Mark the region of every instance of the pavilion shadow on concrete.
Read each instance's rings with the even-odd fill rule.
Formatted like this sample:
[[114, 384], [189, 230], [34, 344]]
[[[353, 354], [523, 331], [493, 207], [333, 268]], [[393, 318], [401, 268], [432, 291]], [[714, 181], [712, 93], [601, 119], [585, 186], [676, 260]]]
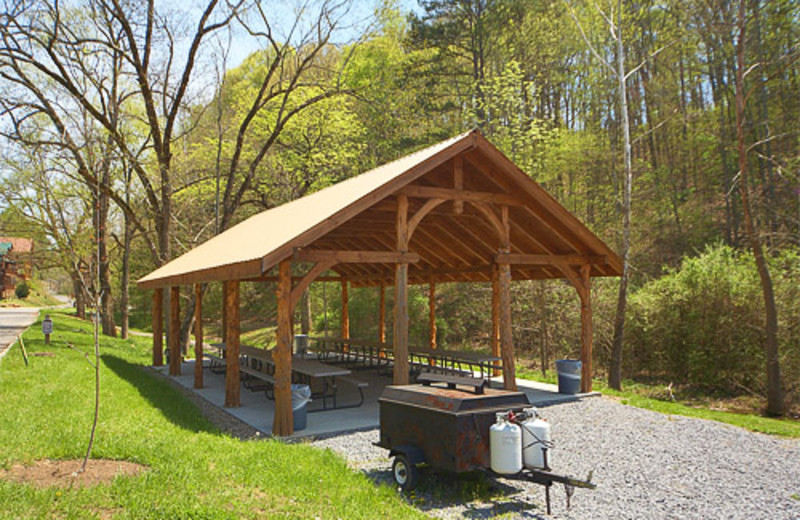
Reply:
[[[195, 349], [202, 360], [202, 284], [221, 281], [224, 286], [224, 328], [227, 362], [225, 406], [238, 407], [240, 398], [239, 347], [239, 282], [244, 281], [276, 282], [278, 310], [277, 345], [273, 353], [275, 364], [275, 414], [272, 432], [280, 437], [293, 434], [290, 386], [292, 369], [292, 313], [303, 292], [314, 280], [337, 280], [342, 284], [343, 306], [342, 337], [349, 337], [346, 299], [348, 285], [379, 288], [383, 303], [385, 286], [394, 283], [393, 384], [409, 384], [407, 285], [429, 283], [431, 302], [431, 348], [436, 348], [434, 312], [435, 284], [451, 282], [492, 282], [492, 351], [502, 358], [504, 388], [515, 389], [515, 363], [512, 336], [510, 280], [566, 278], [578, 290], [581, 312], [582, 393], [591, 391], [592, 360], [591, 277], [621, 275], [622, 261], [614, 252], [475, 129], [289, 203], [258, 214], [229, 229], [138, 280], [139, 287], [153, 289], [153, 364], [163, 365], [163, 290], [169, 288], [169, 374], [179, 375], [181, 363], [178, 343], [180, 320], [179, 295], [180, 285], [194, 285], [196, 297]], [[385, 310], [381, 304], [379, 341], [385, 341]], [[195, 387], [202, 387], [202, 363], [195, 363]]]

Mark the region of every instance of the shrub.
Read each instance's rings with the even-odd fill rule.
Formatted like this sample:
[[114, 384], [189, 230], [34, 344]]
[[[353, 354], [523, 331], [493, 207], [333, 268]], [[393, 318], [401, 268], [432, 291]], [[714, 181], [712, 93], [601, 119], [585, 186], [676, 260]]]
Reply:
[[15, 294], [18, 299], [24, 299], [28, 297], [30, 293], [30, 288], [26, 282], [21, 282], [16, 286], [15, 290]]
[[[634, 377], [650, 376], [660, 380], [693, 384], [730, 393], [749, 391], [762, 392], [765, 386], [764, 323], [764, 307], [760, 283], [752, 255], [724, 245], [709, 246], [699, 257], [684, 258], [679, 269], [669, 271], [662, 277], [643, 286], [631, 298], [627, 347]], [[797, 373], [799, 357], [795, 347], [797, 339], [797, 288], [800, 283], [800, 261], [796, 254], [785, 252], [770, 259], [780, 321], [779, 329], [783, 378], [787, 382]]]

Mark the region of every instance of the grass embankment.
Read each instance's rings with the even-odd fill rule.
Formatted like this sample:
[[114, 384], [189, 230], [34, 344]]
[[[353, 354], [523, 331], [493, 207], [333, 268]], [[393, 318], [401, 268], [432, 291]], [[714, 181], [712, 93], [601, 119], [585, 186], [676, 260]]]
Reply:
[[30, 293], [25, 299], [20, 299], [15, 296], [8, 299], [0, 300], [0, 307], [48, 307], [60, 305], [63, 303], [56, 299], [51, 295], [41, 289], [40, 285], [36, 282], [29, 283]]
[[[117, 477], [112, 483], [88, 488], [43, 488], [0, 480], [0, 518], [84, 518], [117, 516], [135, 518], [402, 518], [420, 516], [388, 486], [376, 486], [363, 475], [348, 469], [342, 459], [333, 453], [301, 444], [289, 445], [273, 440], [240, 441], [219, 432], [201, 416], [198, 410], [169, 385], [141, 368], [149, 359], [149, 339], [114, 340], [102, 338], [101, 409], [93, 458], [127, 460], [145, 465], [150, 469], [134, 477]], [[89, 354], [92, 350], [92, 331], [86, 323], [59, 313], [50, 313], [54, 321], [53, 340], [49, 346], [44, 345], [39, 321], [23, 336], [29, 353], [51, 351], [54, 357], [32, 357], [27, 368], [16, 345], [0, 362], [0, 447], [0, 468], [7, 468], [18, 462], [29, 463], [43, 458], [58, 459], [81, 458], [85, 452], [93, 410], [94, 372], [80, 352], [67, 348], [67, 342]]]
[[[654, 386], [628, 381], [623, 382], [623, 391], [617, 391], [609, 388], [604, 380], [596, 379], [593, 382], [593, 390], [598, 391], [606, 395], [613, 396], [624, 404], [655, 411], [666, 414], [688, 416], [721, 422], [744, 428], [751, 431], [788, 437], [800, 438], [800, 421], [789, 419], [779, 419], [766, 417], [751, 413], [741, 413], [711, 409], [701, 404], [703, 400], [693, 399], [684, 401], [679, 398], [675, 401], [667, 400], [668, 391], [662, 386]], [[522, 368], [517, 371], [518, 377], [555, 384], [557, 384], [557, 376], [555, 371], [549, 373], [548, 377], [543, 377], [540, 372]]]

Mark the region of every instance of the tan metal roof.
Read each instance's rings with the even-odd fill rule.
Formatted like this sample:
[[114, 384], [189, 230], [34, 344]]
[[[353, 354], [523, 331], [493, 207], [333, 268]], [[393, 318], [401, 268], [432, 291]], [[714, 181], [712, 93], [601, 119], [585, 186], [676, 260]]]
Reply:
[[[511, 253], [532, 255], [576, 255], [582, 258], [602, 258], [593, 268], [592, 276], [613, 276], [621, 273], [621, 262], [616, 254], [480, 134], [475, 129], [307, 196], [255, 215], [157, 269], [137, 282], [145, 288], [216, 281], [252, 279], [265, 275], [270, 269], [302, 248], [330, 251], [393, 251], [395, 243], [395, 194], [402, 191], [409, 194], [409, 219], [429, 200], [431, 191], [453, 189], [453, 160], [463, 160], [463, 189], [477, 193], [489, 202], [514, 202], [509, 211], [511, 226]], [[490, 268], [497, 249], [495, 232], [481, 208], [469, 205], [454, 214], [453, 201], [442, 203], [419, 223], [409, 245], [409, 250], [420, 255], [420, 261], [410, 267], [409, 280], [413, 283], [434, 279], [442, 281], [484, 281], [490, 279]], [[373, 285], [393, 275], [394, 264], [348, 263], [334, 266], [332, 270], [358, 284]], [[562, 274], [551, 266], [522, 265], [511, 268], [514, 279], [561, 278]]]

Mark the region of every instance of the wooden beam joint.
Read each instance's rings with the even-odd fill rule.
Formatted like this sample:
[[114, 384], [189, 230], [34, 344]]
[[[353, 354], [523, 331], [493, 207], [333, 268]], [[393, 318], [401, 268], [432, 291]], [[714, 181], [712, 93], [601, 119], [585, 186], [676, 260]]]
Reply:
[[496, 192], [484, 192], [468, 191], [461, 189], [434, 187], [413, 185], [409, 185], [401, 189], [399, 193], [408, 197], [434, 199], [441, 199], [455, 201], [481, 202], [488, 203], [504, 204], [512, 206], [524, 206], [525, 204], [523, 200], [512, 194]]

